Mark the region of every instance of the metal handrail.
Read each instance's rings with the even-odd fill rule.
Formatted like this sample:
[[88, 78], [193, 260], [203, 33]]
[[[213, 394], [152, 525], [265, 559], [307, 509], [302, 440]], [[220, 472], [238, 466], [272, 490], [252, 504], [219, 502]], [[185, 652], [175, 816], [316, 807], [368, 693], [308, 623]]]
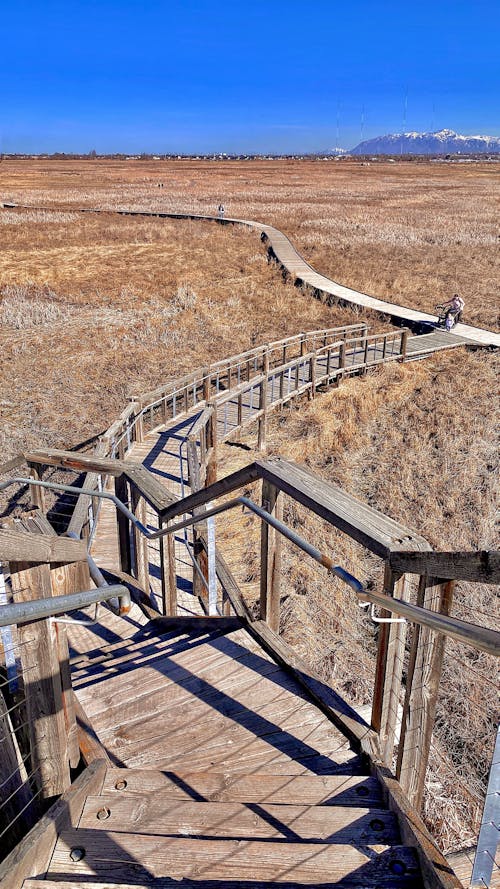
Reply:
[[78, 592], [54, 597], [47, 599], [38, 599], [25, 602], [4, 605], [0, 607], [0, 627], [18, 625], [37, 620], [44, 619], [75, 610], [79, 610], [93, 604], [115, 598], [120, 601], [119, 614], [127, 614], [132, 604], [130, 594], [126, 587], [122, 585], [106, 585], [105, 590], [101, 587], [91, 590]]
[[0, 484], [0, 491], [11, 484], [18, 483], [29, 484], [80, 494], [87, 494], [111, 500], [116, 506], [148, 540], [153, 540], [205, 521], [209, 518], [239, 506], [249, 509], [317, 562], [352, 588], [358, 597], [364, 601], [373, 603], [414, 622], [456, 639], [475, 648], [496, 656], [500, 656], [500, 632], [440, 614], [386, 595], [367, 590], [360, 581], [340, 566], [334, 564], [333, 560], [299, 536], [286, 525], [248, 498], [241, 496], [204, 511], [188, 519], [166, 527], [155, 532], [150, 532], [116, 496], [109, 492], [91, 492], [84, 489], [31, 479], [18, 478], [9, 480]]

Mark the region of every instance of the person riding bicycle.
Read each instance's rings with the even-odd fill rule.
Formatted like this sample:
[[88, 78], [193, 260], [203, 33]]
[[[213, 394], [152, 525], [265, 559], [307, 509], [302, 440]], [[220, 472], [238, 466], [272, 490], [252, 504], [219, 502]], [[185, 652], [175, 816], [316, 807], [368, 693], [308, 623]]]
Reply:
[[446, 308], [444, 323], [447, 330], [451, 329], [456, 324], [460, 322], [465, 304], [464, 300], [457, 294], [456, 294], [448, 301], [443, 304], [443, 308]]

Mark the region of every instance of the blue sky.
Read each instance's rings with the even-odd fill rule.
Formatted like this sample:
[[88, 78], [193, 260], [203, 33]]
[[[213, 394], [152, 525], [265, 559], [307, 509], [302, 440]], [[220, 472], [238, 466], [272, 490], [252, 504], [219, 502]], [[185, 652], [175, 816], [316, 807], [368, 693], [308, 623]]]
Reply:
[[500, 135], [500, 19], [497, 3], [488, 0], [397, 2], [357, 0], [251, 0], [119, 0], [24, 0], [0, 0], [0, 150], [6, 151], [189, 152], [266, 152], [321, 151], [338, 145], [350, 149], [363, 138], [403, 130], [455, 129], [460, 132]]

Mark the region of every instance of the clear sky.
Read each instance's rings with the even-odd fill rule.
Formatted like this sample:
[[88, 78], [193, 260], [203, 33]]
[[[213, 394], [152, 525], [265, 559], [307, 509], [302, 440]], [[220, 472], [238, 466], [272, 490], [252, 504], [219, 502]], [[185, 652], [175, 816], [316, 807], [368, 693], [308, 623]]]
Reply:
[[500, 135], [500, 12], [495, 0], [394, 0], [149, 0], [0, 0], [0, 149], [6, 152], [87, 151], [108, 152], [266, 152], [323, 151], [338, 145], [350, 149], [362, 139], [394, 131], [450, 128], [468, 134]]

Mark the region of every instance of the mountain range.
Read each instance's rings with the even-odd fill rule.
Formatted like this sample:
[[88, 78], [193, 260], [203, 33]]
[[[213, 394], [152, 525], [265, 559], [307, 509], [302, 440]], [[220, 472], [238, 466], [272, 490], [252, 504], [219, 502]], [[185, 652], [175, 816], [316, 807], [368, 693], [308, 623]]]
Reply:
[[349, 152], [354, 155], [370, 155], [385, 154], [391, 155], [408, 154], [435, 155], [440, 154], [469, 154], [500, 153], [500, 137], [478, 135], [472, 136], [461, 135], [449, 129], [444, 129], [439, 131], [427, 133], [410, 132], [398, 134], [390, 134], [363, 141]]

